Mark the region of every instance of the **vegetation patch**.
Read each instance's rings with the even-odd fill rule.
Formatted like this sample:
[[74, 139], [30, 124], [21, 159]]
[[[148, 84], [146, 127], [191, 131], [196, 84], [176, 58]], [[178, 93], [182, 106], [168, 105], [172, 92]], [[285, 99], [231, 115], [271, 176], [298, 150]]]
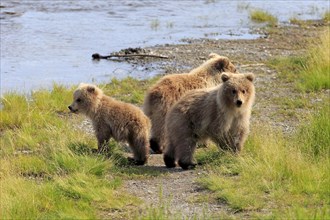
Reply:
[[254, 10], [250, 12], [250, 19], [255, 22], [260, 23], [267, 23], [271, 26], [275, 26], [277, 24], [278, 20], [276, 17], [267, 12], [260, 10]]
[[[329, 120], [325, 120], [330, 116], [329, 108], [325, 107], [310, 118], [310, 124], [302, 126], [295, 136], [290, 140], [284, 137], [278, 132], [260, 125], [253, 128], [253, 131], [249, 138], [242, 154], [238, 157], [228, 154], [219, 155], [218, 160], [211, 160], [212, 164], [207, 166], [211, 171], [208, 176], [200, 180], [201, 184], [215, 193], [220, 203], [226, 203], [235, 212], [247, 211], [252, 215], [262, 217], [285, 218], [298, 218], [303, 215], [308, 214], [303, 218], [318, 218], [325, 219], [329, 218], [330, 190], [329, 186], [330, 182], [330, 176], [328, 172], [330, 168], [330, 136], [329, 134], [330, 124]], [[209, 158], [213, 158], [216, 152], [208, 150]], [[262, 210], [269, 210], [265, 213], [260, 212]]]
[[330, 12], [328, 11], [326, 12], [325, 12], [322, 19], [327, 22], [330, 22]]
[[327, 29], [319, 38], [312, 42], [310, 48], [305, 56], [296, 57], [280, 57], [269, 61], [267, 64], [274, 68], [278, 71], [280, 77], [296, 84], [296, 88], [301, 91], [319, 91], [323, 89], [330, 89], [330, 33]]
[[[95, 137], [73, 126], [80, 124], [83, 118], [78, 115], [68, 114], [67, 106], [72, 102], [73, 87], [68, 89], [54, 84], [52, 91], [42, 90], [32, 93], [30, 97], [13, 93], [5, 94], [1, 100], [2, 105], [0, 121], [1, 134], [0, 138], [1, 144], [0, 155], [1, 165], [0, 169], [1, 219], [72, 218], [84, 219], [99, 218], [102, 213], [120, 209], [122, 215], [129, 211], [126, 207], [137, 204], [138, 200], [122, 192], [119, 193], [122, 181], [120, 177], [110, 172], [118, 163], [119, 153], [110, 158], [92, 153], [92, 149], [97, 147]], [[113, 81], [109, 86], [108, 92], [114, 91], [117, 82]], [[142, 88], [138, 91], [139, 86], [133, 87], [137, 93], [142, 92]], [[126, 79], [123, 84], [128, 83], [133, 83], [132, 79]], [[137, 103], [142, 101], [134, 97]], [[141, 86], [144, 82], [139, 82]]]
[[299, 57], [279, 58], [270, 62], [278, 71], [281, 77], [285, 78], [294, 83], [301, 93], [300, 98], [293, 100], [289, 98], [281, 99], [280, 103], [283, 109], [309, 109], [311, 113], [304, 113], [304, 124], [300, 125], [297, 131], [289, 136], [285, 136], [275, 129], [258, 124], [254, 126], [243, 151], [239, 156], [217, 151], [215, 147], [207, 151], [199, 150], [196, 157], [198, 162], [209, 161], [205, 168], [211, 172], [205, 177], [200, 179], [200, 184], [214, 193], [220, 203], [226, 203], [234, 213], [243, 213], [256, 218], [297, 219], [330, 219], [330, 187], [330, 176], [329, 172], [330, 166], [330, 113], [328, 100], [317, 104], [312, 104], [306, 97], [306, 91], [313, 91], [317, 92], [323, 89], [329, 89], [329, 32], [325, 32], [321, 37], [320, 43], [310, 49], [305, 57]]

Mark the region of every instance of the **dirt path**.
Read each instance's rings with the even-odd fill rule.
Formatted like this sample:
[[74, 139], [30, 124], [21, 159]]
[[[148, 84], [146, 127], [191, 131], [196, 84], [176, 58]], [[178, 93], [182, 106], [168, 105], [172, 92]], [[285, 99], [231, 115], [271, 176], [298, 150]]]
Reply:
[[130, 180], [125, 181], [124, 188], [131, 194], [141, 199], [146, 203], [146, 207], [159, 207], [163, 205], [170, 211], [171, 215], [175, 215], [177, 212], [181, 218], [181, 214], [186, 218], [198, 217], [202, 218], [204, 213], [210, 213], [214, 214], [219, 213], [226, 208], [220, 204], [214, 203], [210, 203], [196, 202], [197, 200], [208, 197], [210, 196], [209, 192], [203, 189], [197, 184], [197, 179], [207, 172], [200, 169], [184, 171], [180, 168], [168, 169], [164, 166], [162, 155], [156, 155], [154, 154], [150, 156], [148, 164], [143, 168], [147, 169], [151, 168], [165, 173], [160, 177], [156, 177], [148, 179]]

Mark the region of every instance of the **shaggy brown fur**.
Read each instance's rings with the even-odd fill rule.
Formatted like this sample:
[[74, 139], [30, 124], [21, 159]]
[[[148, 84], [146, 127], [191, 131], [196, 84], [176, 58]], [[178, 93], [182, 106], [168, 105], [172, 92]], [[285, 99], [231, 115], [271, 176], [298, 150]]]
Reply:
[[174, 74], [165, 76], [161, 79], [152, 87], [148, 91], [144, 101], [144, 112], [151, 120], [152, 124], [150, 146], [155, 153], [162, 153], [164, 145], [164, 141], [165, 117], [171, 106], [182, 96], [189, 90], [200, 89], [217, 85], [221, 82], [220, 75], [221, 73], [226, 71], [231, 72], [236, 72], [236, 68], [227, 57], [220, 56], [214, 53], [211, 53], [208, 60], [200, 66], [188, 73], [184, 74]]
[[95, 132], [98, 142], [98, 152], [106, 151], [107, 143], [112, 136], [117, 141], [127, 141], [133, 151], [135, 164], [142, 165], [146, 163], [147, 161], [149, 150], [149, 134], [151, 125], [149, 120], [139, 108], [133, 105], [116, 100], [103, 94], [102, 90], [93, 85], [85, 84], [80, 84], [77, 90], [75, 91], [73, 96], [74, 100], [72, 104], [68, 107], [72, 112], [85, 114], [87, 116], [92, 120]]
[[164, 154], [164, 161], [167, 167], [175, 167], [176, 160], [183, 169], [189, 169], [194, 167], [193, 160], [193, 154], [196, 148], [197, 141], [204, 140], [209, 138], [221, 148], [235, 152], [239, 152], [242, 148], [249, 132], [249, 122], [251, 110], [255, 95], [255, 91], [253, 83], [254, 77], [253, 73], [239, 74], [223, 73], [221, 76], [223, 83], [217, 87], [191, 91], [181, 98], [171, 109], [166, 118], [166, 146]]

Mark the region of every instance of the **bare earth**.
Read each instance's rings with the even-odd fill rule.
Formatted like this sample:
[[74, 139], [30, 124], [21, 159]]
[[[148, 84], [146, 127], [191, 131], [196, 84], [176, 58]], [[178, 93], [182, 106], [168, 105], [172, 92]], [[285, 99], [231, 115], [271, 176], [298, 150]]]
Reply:
[[[158, 63], [159, 72], [166, 74], [188, 71], [192, 68], [201, 64], [207, 57], [209, 53], [214, 52], [229, 57], [238, 68], [239, 72], [254, 72], [257, 78], [256, 83], [257, 98], [253, 110], [252, 119], [252, 123], [266, 123], [280, 129], [286, 134], [290, 134], [295, 128], [299, 122], [303, 122], [304, 118], [299, 116], [302, 111], [309, 111], [305, 109], [295, 109], [295, 114], [291, 115], [285, 115], [280, 111], [284, 106], [277, 102], [284, 97], [291, 99], [302, 95], [293, 89], [293, 85], [278, 78], [278, 73], [266, 65], [267, 60], [280, 56], [285, 57], [305, 53], [307, 46], [311, 39], [315, 39], [323, 28], [321, 23], [316, 23], [302, 27], [278, 27], [267, 30], [263, 30], [264, 37], [259, 39], [251, 40], [186, 40], [184, 45], [165, 45], [148, 48], [144, 48], [150, 53], [168, 56], [171, 58], [165, 61], [151, 58], [127, 60], [136, 66], [142, 66], [148, 69], [152, 68], [154, 62]], [[215, 201], [209, 192], [200, 188], [196, 181], [207, 172], [201, 167], [191, 171], [183, 171], [179, 168], [171, 169], [166, 169], [162, 159], [162, 155], [153, 155], [150, 156], [148, 164], [140, 169], [154, 169], [165, 173], [158, 177], [129, 180], [125, 180], [124, 185], [124, 190], [144, 201], [145, 207], [155, 207], [160, 204], [167, 204], [172, 214], [179, 212], [189, 219], [196, 217], [201, 218], [215, 216], [220, 213], [226, 213], [230, 215], [237, 215], [230, 211], [226, 205]], [[316, 98], [312, 94], [305, 97], [313, 102], [318, 102], [326, 99], [330, 95], [329, 91], [323, 91], [321, 95]], [[239, 213], [239, 217], [247, 218], [249, 213]], [[208, 203], [203, 203], [203, 198], [208, 198]]]

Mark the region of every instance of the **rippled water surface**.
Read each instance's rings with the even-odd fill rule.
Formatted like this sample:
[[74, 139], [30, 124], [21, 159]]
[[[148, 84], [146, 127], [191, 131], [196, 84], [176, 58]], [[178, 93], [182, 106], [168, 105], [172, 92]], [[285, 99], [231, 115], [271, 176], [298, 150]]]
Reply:
[[26, 92], [32, 89], [49, 88], [54, 82], [68, 85], [82, 82], [103, 82], [115, 77], [121, 78], [129, 75], [138, 78], [145, 78], [159, 73], [156, 72], [147, 72], [123, 62], [93, 62], [90, 55], [94, 53], [106, 54], [130, 47], [141, 47], [169, 43], [180, 43], [181, 39], [187, 38], [242, 39], [250, 39], [260, 37], [250, 33], [254, 24], [249, 21], [249, 12], [254, 9], [261, 9], [269, 12], [277, 17], [280, 22], [286, 22], [292, 17], [303, 19], [319, 19], [329, 7], [329, 1], [233, 1], [211, 0], [184, 0], [180, 1], [164, 0], [119, 1], [115, 0], [102, 1], [98, 0], [82, 0], [78, 1], [60, 0], [1, 0], [0, 6], [1, 38], [1, 93], [15, 90], [16, 91]]

